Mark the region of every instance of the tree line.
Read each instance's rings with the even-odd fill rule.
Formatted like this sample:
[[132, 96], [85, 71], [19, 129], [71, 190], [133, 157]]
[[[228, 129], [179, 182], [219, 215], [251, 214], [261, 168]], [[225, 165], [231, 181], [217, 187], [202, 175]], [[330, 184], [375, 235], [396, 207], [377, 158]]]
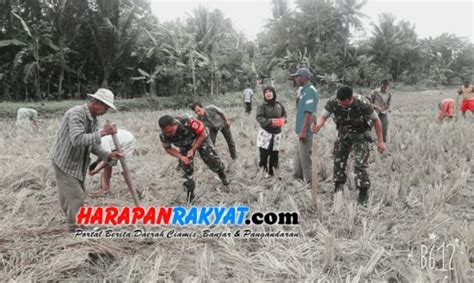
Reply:
[[466, 39], [445, 32], [436, 38], [419, 39], [411, 22], [397, 20], [392, 14], [382, 14], [370, 35], [361, 37], [364, 0], [297, 0], [295, 9], [290, 9], [287, 0], [272, 0], [272, 16], [254, 41], [248, 39], [234, 28], [231, 21], [220, 11], [198, 6], [188, 17], [169, 22], [162, 22], [152, 14], [149, 1], [142, 0], [0, 0], [0, 100], [25, 100], [81, 98], [98, 87], [108, 87], [121, 97], [130, 98], [146, 95], [159, 96], [174, 96], [191, 100], [198, 96], [213, 96], [253, 86], [257, 79], [272, 78], [278, 83], [286, 83], [289, 74], [299, 66], [309, 67], [316, 75], [315, 80], [323, 90], [330, 91], [340, 85], [348, 85], [372, 87], [383, 79], [405, 84], [431, 86], [448, 85], [457, 80], [470, 79], [473, 75], [474, 45]]

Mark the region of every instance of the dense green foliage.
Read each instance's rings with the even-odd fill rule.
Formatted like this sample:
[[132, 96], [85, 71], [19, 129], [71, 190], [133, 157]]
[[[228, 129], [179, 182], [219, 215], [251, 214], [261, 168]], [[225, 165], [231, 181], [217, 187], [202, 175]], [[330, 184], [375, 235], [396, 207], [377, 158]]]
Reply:
[[372, 34], [365, 38], [356, 37], [362, 27], [360, 10], [365, 3], [357, 0], [297, 0], [295, 9], [290, 9], [287, 0], [272, 0], [272, 16], [254, 43], [233, 28], [232, 23], [221, 11], [198, 7], [184, 19], [163, 23], [152, 14], [148, 0], [0, 0], [0, 100], [24, 100], [81, 98], [99, 86], [109, 87], [122, 98], [131, 98], [145, 95], [160, 96], [178, 96], [181, 101], [191, 101], [197, 96], [212, 96], [242, 89], [248, 84], [254, 85], [257, 78], [271, 77], [278, 83], [285, 83], [290, 72], [303, 65], [311, 68], [317, 75], [315, 79], [324, 92], [342, 84], [372, 87], [385, 78], [404, 84], [447, 85], [464, 78], [472, 78], [474, 62], [473, 44], [451, 34], [443, 34], [433, 39], [418, 39], [413, 25], [405, 21], [398, 21], [390, 14], [382, 14]]

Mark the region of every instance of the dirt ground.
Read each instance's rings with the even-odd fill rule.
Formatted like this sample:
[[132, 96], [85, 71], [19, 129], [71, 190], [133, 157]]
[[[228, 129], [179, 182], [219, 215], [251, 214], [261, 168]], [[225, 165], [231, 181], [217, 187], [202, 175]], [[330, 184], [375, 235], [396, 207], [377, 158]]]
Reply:
[[[262, 171], [258, 169], [258, 152], [255, 143], [258, 126], [254, 114], [246, 116], [243, 108], [223, 109], [231, 116], [233, 137], [236, 141], [239, 158], [228, 170], [232, 181], [230, 194], [223, 192], [217, 175], [208, 170], [200, 159], [196, 160], [197, 199], [194, 206], [249, 206], [251, 211], [293, 211], [299, 213], [299, 225], [291, 226], [252, 225], [244, 228], [257, 232], [286, 231], [298, 233], [300, 237], [290, 238], [147, 238], [83, 238], [64, 231], [64, 217], [59, 206], [54, 175], [48, 155], [62, 116], [42, 121], [38, 134], [31, 134], [15, 129], [14, 120], [0, 120], [0, 173], [0, 281], [84, 280], [217, 282], [226, 281], [275, 281], [366, 282], [472, 282], [474, 278], [474, 168], [473, 163], [474, 117], [440, 125], [435, 122], [438, 101], [447, 97], [455, 97], [455, 90], [394, 93], [386, 155], [379, 155], [373, 146], [369, 170], [372, 183], [368, 208], [357, 206], [351, 162], [341, 211], [334, 211], [331, 153], [336, 136], [334, 124], [330, 121], [315, 139], [318, 144], [321, 208], [316, 211], [311, 208], [311, 191], [292, 177], [292, 160], [296, 138], [294, 131], [294, 101], [282, 100], [289, 113], [289, 121], [284, 130], [284, 141], [277, 178], [266, 179]], [[142, 206], [187, 206], [176, 159], [165, 154], [159, 139], [158, 117], [166, 113], [177, 114], [177, 111], [111, 113], [103, 117], [132, 132], [137, 137], [137, 147], [131, 164], [134, 185], [143, 192]], [[112, 196], [93, 198], [89, 194], [100, 186], [99, 176], [86, 179], [87, 206], [132, 206], [132, 200], [120, 175], [116, 173], [112, 179]], [[159, 226], [149, 231], [174, 230], [201, 233], [205, 228], [215, 232], [232, 232], [243, 227], [185, 227]], [[219, 134], [216, 147], [226, 166], [231, 162], [223, 136]], [[134, 227], [125, 227], [120, 230], [131, 231]], [[325, 100], [321, 100], [319, 110], [323, 108]]]

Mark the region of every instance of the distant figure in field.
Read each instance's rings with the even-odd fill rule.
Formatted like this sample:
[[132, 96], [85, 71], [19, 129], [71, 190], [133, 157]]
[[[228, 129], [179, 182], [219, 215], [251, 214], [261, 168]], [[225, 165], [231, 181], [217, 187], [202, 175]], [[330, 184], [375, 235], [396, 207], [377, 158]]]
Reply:
[[237, 160], [236, 147], [231, 133], [230, 126], [230, 122], [227, 116], [221, 109], [214, 105], [209, 105], [204, 107], [200, 102], [194, 102], [191, 106], [191, 110], [196, 114], [198, 119], [209, 129], [209, 133], [211, 141], [215, 145], [217, 134], [220, 131], [223, 135], [227, 143], [232, 160]]
[[440, 122], [453, 120], [454, 114], [455, 103], [454, 99], [443, 99], [438, 105], [439, 111], [438, 116], [437, 120]]
[[84, 205], [85, 197], [85, 179], [90, 161], [90, 153], [99, 156], [101, 160], [117, 160], [125, 155], [120, 152], [110, 152], [105, 150], [100, 146], [102, 137], [108, 135], [114, 134], [118, 131], [115, 125], [106, 125], [103, 129], [99, 129], [97, 117], [103, 115], [110, 109], [116, 109], [113, 103], [114, 99], [113, 93], [109, 89], [99, 88], [95, 94], [87, 94], [91, 98], [87, 104], [73, 107], [65, 113], [58, 131], [55, 142], [50, 152], [50, 157], [52, 161], [55, 173], [60, 205], [65, 215], [70, 230], [73, 231], [77, 228], [76, 220], [76, 216], [80, 208]]
[[461, 111], [464, 118], [467, 111], [471, 111], [471, 113], [474, 113], [474, 86], [470, 85], [470, 81], [465, 81], [458, 91], [458, 95], [462, 95]]
[[226, 191], [228, 191], [229, 182], [224, 171], [225, 167], [214, 148], [208, 137], [204, 124], [196, 119], [179, 117], [175, 118], [169, 115], [164, 115], [159, 118], [159, 125], [161, 129], [160, 140], [166, 152], [179, 160], [179, 166], [186, 180], [183, 184], [184, 188], [187, 193], [187, 202], [192, 203], [195, 197], [194, 191], [196, 186], [193, 176], [194, 172], [194, 157], [197, 151], [201, 158], [210, 170], [217, 173], [224, 186]]
[[281, 128], [286, 122], [287, 113], [284, 107], [280, 102], [276, 101], [277, 97], [275, 89], [270, 86], [268, 86], [263, 89], [264, 103], [259, 105], [256, 111], [256, 118], [261, 127], [257, 135], [257, 147], [259, 147], [260, 157], [259, 166], [264, 168], [265, 172], [267, 172], [268, 176], [274, 176], [274, 169], [278, 167], [278, 157], [281, 144], [281, 137], [282, 139]]
[[[113, 168], [115, 166], [118, 164], [117, 160], [106, 161], [99, 158], [89, 166], [89, 175], [94, 176], [103, 169], [101, 180], [101, 189], [92, 195], [110, 194], [110, 182], [112, 174]], [[129, 160], [133, 153], [136, 144], [136, 140], [132, 133], [126, 130], [122, 129], [118, 129], [116, 134], [118, 141], [120, 145], [121, 151], [125, 153], [125, 157]], [[100, 146], [104, 150], [108, 152], [115, 152], [116, 148], [111, 135], [107, 135], [102, 137]], [[121, 164], [119, 167], [122, 170]]]
[[35, 132], [38, 130], [37, 120], [38, 114], [36, 110], [35, 109], [27, 108], [19, 108], [17, 111], [17, 117], [16, 126], [20, 128], [27, 129], [31, 127]]
[[383, 138], [385, 143], [387, 142], [388, 124], [389, 124], [387, 115], [390, 109], [391, 100], [392, 96], [389, 90], [389, 82], [386, 80], [382, 80], [380, 87], [373, 90], [370, 97], [370, 101], [373, 107], [377, 113], [380, 120], [382, 124], [383, 134]]
[[250, 87], [250, 84], [248, 84], [246, 89], [244, 89], [243, 94], [243, 100], [245, 107], [245, 112], [248, 114], [250, 114], [252, 109], [252, 101], [254, 92], [253, 91]]

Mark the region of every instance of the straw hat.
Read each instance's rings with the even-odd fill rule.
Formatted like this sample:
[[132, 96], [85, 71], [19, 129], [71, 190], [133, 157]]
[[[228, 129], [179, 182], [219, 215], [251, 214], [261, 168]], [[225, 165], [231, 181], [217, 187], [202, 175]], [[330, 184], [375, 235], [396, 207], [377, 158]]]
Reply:
[[113, 103], [114, 101], [114, 97], [113, 93], [109, 90], [104, 88], [100, 88], [93, 94], [87, 94], [88, 96], [100, 101], [108, 106], [108, 107], [114, 109], [112, 110], [116, 110], [116, 108]]

